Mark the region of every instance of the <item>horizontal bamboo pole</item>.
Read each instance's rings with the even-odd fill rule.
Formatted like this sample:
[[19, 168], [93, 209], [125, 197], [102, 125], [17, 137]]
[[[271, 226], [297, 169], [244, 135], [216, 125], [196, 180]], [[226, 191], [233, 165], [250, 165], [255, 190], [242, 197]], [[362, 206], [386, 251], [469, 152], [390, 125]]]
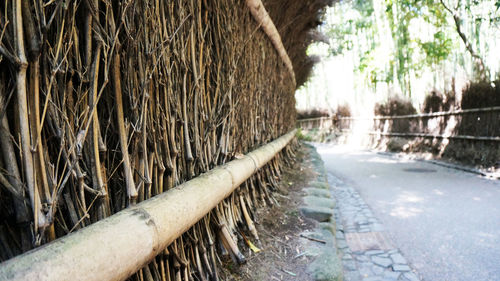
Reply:
[[500, 142], [500, 137], [496, 136], [481, 136], [459, 135], [439, 135], [435, 134], [415, 133], [405, 133], [389, 132], [387, 133], [374, 131], [370, 131], [365, 133], [372, 135], [390, 136], [405, 137], [414, 137], [431, 138], [454, 139], [468, 140], [479, 141], [493, 141]]
[[461, 115], [473, 113], [492, 112], [500, 112], [500, 106], [493, 107], [486, 107], [482, 108], [464, 109], [451, 111], [435, 112], [431, 113], [415, 114], [408, 115], [390, 116], [383, 116], [361, 117], [343, 117], [339, 119], [346, 120], [367, 120], [371, 119], [378, 120], [404, 119], [425, 118], [440, 117], [444, 116]]
[[[429, 138], [452, 139], [468, 140], [475, 141], [485, 141], [500, 142], [500, 136], [482, 136], [460, 135], [439, 135], [435, 134], [415, 133], [409, 133], [387, 132], [369, 131], [359, 132], [361, 133], [371, 135], [389, 136], [404, 137], [412, 138], [416, 137]], [[341, 132], [344, 133], [350, 133], [353, 131], [349, 129], [342, 129]]]
[[295, 129], [277, 139], [253, 151], [240, 159], [229, 162], [176, 187], [166, 192], [120, 212], [80, 230], [0, 264], [0, 280], [93, 280], [124, 280], [144, 266], [178, 237], [208, 213], [221, 201], [228, 196], [241, 184], [282, 150], [295, 135]]
[[[382, 116], [348, 117], [340, 117], [339, 120], [372, 120], [403, 119], [424, 118], [439, 117], [443, 116], [460, 115], [468, 114], [472, 113], [493, 112], [500, 112], [500, 106], [493, 107], [489, 107], [468, 109], [463, 109], [459, 110], [438, 112], [418, 114], [405, 115], [391, 116]], [[319, 117], [315, 118], [300, 119], [296, 121], [299, 123], [307, 122], [324, 120], [328, 119], [332, 119], [332, 117]]]
[[297, 123], [312, 122], [316, 121], [329, 120], [329, 119], [331, 120], [334, 118], [330, 117], [315, 117], [317, 118], [313, 118], [301, 119], [297, 120]]

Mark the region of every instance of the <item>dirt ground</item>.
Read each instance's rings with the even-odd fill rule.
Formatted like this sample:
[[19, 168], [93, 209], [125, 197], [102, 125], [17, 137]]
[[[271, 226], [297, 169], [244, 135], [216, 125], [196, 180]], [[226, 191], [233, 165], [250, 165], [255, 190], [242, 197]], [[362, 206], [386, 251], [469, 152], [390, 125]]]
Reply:
[[317, 175], [313, 168], [310, 157], [310, 148], [302, 145], [296, 154], [297, 160], [292, 166], [283, 168], [280, 190], [273, 194], [278, 203], [269, 208], [261, 208], [258, 212], [257, 228], [262, 245], [258, 248], [262, 250], [257, 253], [250, 253], [249, 249], [244, 254], [247, 260], [246, 264], [238, 266], [230, 261], [226, 262], [221, 274], [223, 280], [247, 281], [254, 280], [295, 280], [306, 281], [312, 279], [306, 271], [307, 265], [312, 261], [312, 257], [307, 257], [304, 248], [305, 243], [304, 238], [300, 237], [300, 233], [315, 228], [315, 222], [302, 216], [298, 209], [301, 203], [304, 192], [302, 190], [305, 185]]

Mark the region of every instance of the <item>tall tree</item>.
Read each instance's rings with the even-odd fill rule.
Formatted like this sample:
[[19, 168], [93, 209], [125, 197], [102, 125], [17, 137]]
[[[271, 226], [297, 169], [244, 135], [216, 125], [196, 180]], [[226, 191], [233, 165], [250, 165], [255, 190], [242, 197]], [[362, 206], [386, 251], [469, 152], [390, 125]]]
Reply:
[[444, 0], [440, 0], [440, 2], [447, 12], [448, 11], [452, 16], [454, 21], [456, 31], [463, 42], [466, 49], [472, 57], [476, 66], [480, 79], [486, 79], [489, 75], [489, 71], [485, 65], [483, 58], [475, 51], [470, 41], [462, 29], [461, 23], [463, 22], [459, 11], [461, 10], [462, 2], [461, 0], [457, 0], [455, 7], [453, 8], [446, 4]]

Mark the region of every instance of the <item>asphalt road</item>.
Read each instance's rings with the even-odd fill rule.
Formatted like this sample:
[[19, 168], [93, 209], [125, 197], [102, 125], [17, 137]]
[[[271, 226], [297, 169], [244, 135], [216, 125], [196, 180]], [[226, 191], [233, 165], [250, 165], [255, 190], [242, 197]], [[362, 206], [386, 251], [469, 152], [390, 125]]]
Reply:
[[424, 162], [384, 155], [350, 148], [327, 145], [317, 145], [318, 151], [322, 157], [327, 171], [340, 178], [355, 188], [374, 212], [376, 217], [384, 224], [387, 234], [425, 281], [437, 281], [441, 280], [452, 281], [493, 281], [500, 280], [500, 181], [486, 179], [477, 175]]

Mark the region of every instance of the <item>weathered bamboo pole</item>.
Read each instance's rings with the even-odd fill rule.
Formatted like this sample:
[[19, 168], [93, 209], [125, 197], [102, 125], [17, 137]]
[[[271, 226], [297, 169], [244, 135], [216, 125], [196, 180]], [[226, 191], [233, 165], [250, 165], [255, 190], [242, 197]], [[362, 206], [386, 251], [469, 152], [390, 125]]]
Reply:
[[252, 15], [257, 22], [262, 28], [273, 44], [276, 50], [283, 61], [289, 72], [292, 78], [294, 87], [296, 83], [295, 78], [295, 74], [292, 63], [282, 42], [280, 35], [273, 22], [266, 10], [261, 0], [246, 0], [246, 3], [250, 10]]
[[[73, 280], [121, 280], [125, 279], [144, 266], [184, 232], [201, 219], [240, 185], [270, 160], [292, 140], [295, 134], [295, 129], [239, 159], [231, 161], [162, 194], [126, 209], [83, 229], [0, 264], [0, 280], [65, 280], [69, 277]], [[134, 238], [141, 237], [140, 242]]]

